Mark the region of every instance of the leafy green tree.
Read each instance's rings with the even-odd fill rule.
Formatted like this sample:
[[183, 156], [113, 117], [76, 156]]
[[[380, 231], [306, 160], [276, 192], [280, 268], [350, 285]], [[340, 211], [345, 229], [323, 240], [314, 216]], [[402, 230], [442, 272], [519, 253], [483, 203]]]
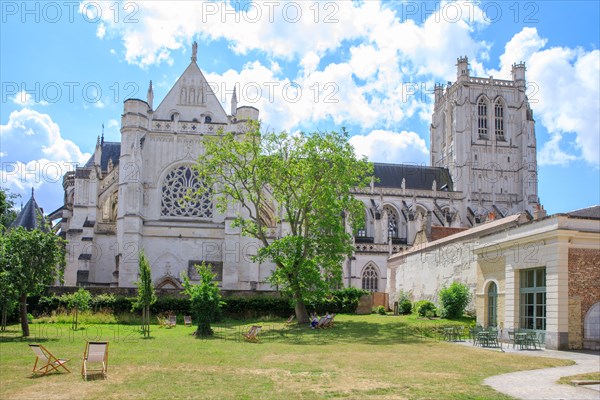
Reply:
[[[364, 221], [364, 206], [351, 195], [355, 188], [368, 186], [373, 170], [372, 164], [357, 158], [346, 131], [326, 133], [320, 132], [310, 134], [262, 133], [256, 123], [242, 135], [227, 133], [210, 138], [205, 143], [205, 153], [199, 157], [197, 169], [206, 186], [212, 189], [218, 211], [225, 212], [230, 205], [240, 208], [233, 225], [240, 227], [243, 234], [257, 239], [262, 246], [255, 260], [270, 260], [277, 265], [269, 280], [291, 298], [294, 304], [297, 319], [300, 323], [309, 321], [305, 303], [323, 295], [331, 289], [341, 285], [342, 265], [344, 258], [353, 252], [351, 229]], [[279, 224], [282, 229], [274, 239], [275, 227]]]
[[[1, 315], [0, 330], [5, 331], [7, 323], [8, 316], [14, 309], [17, 304], [18, 295], [12, 282], [11, 277], [8, 271], [0, 271], [0, 309]], [[0, 247], [3, 247], [2, 243], [0, 243]], [[3, 240], [0, 238], [0, 242]]]
[[73, 313], [72, 328], [73, 330], [77, 330], [78, 324], [78, 311], [85, 311], [90, 309], [90, 305], [92, 298], [91, 293], [83, 288], [79, 288], [77, 292], [67, 295], [67, 307], [71, 310], [75, 312]]
[[441, 307], [441, 316], [445, 318], [460, 318], [464, 312], [471, 299], [471, 295], [468, 285], [455, 281], [448, 287], [443, 287], [439, 293], [439, 299]]
[[218, 286], [214, 279], [216, 275], [212, 273], [211, 268], [204, 263], [194, 266], [198, 273], [200, 278], [199, 284], [194, 284], [190, 282], [189, 278], [186, 274], [182, 274], [184, 293], [190, 297], [190, 306], [193, 315], [198, 324], [196, 332], [196, 337], [205, 337], [214, 335], [210, 323], [216, 321], [220, 314], [220, 310], [223, 304]]
[[147, 259], [143, 250], [139, 254], [139, 279], [137, 282], [138, 293], [137, 298], [133, 306], [136, 309], [142, 309], [142, 321], [141, 330], [144, 337], [150, 337], [150, 306], [155, 303], [157, 299], [154, 286], [152, 282], [151, 271], [151, 267]]
[[14, 205], [14, 199], [20, 196], [9, 192], [8, 190], [0, 188], [0, 233], [7, 229], [17, 216], [17, 212], [13, 209]]
[[53, 284], [57, 280], [62, 281], [66, 258], [65, 241], [52, 233], [48, 233], [38, 229], [29, 231], [21, 226], [8, 231], [4, 237], [4, 249], [0, 263], [2, 270], [7, 272], [17, 294], [20, 305], [20, 317], [23, 336], [29, 336], [29, 327], [27, 317], [27, 297], [38, 295], [43, 291], [46, 286]]

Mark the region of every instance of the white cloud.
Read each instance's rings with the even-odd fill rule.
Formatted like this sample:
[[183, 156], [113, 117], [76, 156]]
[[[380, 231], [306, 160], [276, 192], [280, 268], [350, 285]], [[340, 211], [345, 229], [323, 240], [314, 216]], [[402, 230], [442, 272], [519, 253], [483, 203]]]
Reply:
[[118, 128], [119, 126], [119, 122], [115, 119], [110, 119], [107, 124], [107, 127], [110, 128]]
[[23, 107], [29, 107], [39, 105], [45, 106], [49, 104], [48, 102], [43, 100], [38, 101], [37, 102], [33, 96], [24, 90], [17, 93], [12, 99], [13, 103]]
[[[541, 165], [548, 164], [557, 164], [566, 165], [569, 161], [581, 158], [591, 164], [596, 165], [600, 163], [600, 88], [600, 50], [586, 51], [579, 48], [552, 47], [545, 50], [547, 40], [540, 37], [535, 28], [525, 28], [517, 34], [506, 44], [504, 54], [500, 57], [501, 65], [500, 75], [509, 76], [512, 62], [525, 61], [527, 66], [526, 78], [528, 83], [527, 93], [538, 124], [541, 123], [551, 135], [550, 140], [541, 146], [539, 161]], [[567, 133], [575, 133], [575, 147], [581, 154], [572, 154], [573, 150], [565, 148], [560, 139]]]
[[565, 166], [569, 164], [569, 162], [576, 160], [578, 157], [567, 153], [560, 149], [560, 143], [562, 139], [562, 135], [558, 134], [553, 134], [550, 140], [543, 144], [542, 148], [538, 151], [538, 165], [558, 165]]
[[504, 52], [500, 57], [500, 71], [491, 70], [490, 75], [499, 75], [505, 77], [511, 77], [511, 72], [512, 64], [529, 60], [532, 56], [546, 45], [547, 39], [541, 38], [538, 34], [536, 28], [525, 27], [518, 33], [513, 36], [510, 41], [506, 43]]
[[65, 173], [73, 169], [75, 165], [85, 163], [90, 157], [90, 153], [83, 153], [75, 143], [62, 137], [58, 126], [49, 115], [40, 113], [34, 110], [25, 108], [11, 113], [6, 125], [0, 125], [0, 138], [4, 152], [0, 179], [3, 186], [17, 190], [21, 190], [32, 187], [39, 188], [45, 183], [53, 185], [60, 181]]
[[355, 148], [357, 155], [361, 156], [365, 156], [372, 162], [397, 163], [405, 163], [428, 164], [429, 160], [429, 153], [426, 147], [425, 141], [414, 132], [403, 131], [399, 133], [398, 132], [383, 130], [373, 130], [367, 136], [355, 135], [350, 138], [350, 142]]
[[10, 162], [4, 162], [0, 171], [0, 178], [3, 186], [7, 187], [13, 191], [22, 191], [31, 188], [40, 188], [44, 183], [54, 185], [59, 184], [62, 180], [64, 174], [69, 171], [73, 171], [75, 167], [74, 163], [59, 161], [53, 161], [46, 159], [39, 159], [24, 163], [20, 161]]
[[[414, 115], [422, 115], [431, 99], [422, 85], [412, 94], [424, 75], [432, 75], [441, 80], [453, 79], [455, 72], [454, 61], [458, 55], [472, 55], [472, 66], [476, 72], [480, 68], [475, 56], [485, 59], [489, 44], [472, 38], [472, 33], [486, 24], [480, 9], [472, 4], [467, 7], [462, 1], [460, 18], [449, 22], [448, 17], [452, 10], [444, 12], [447, 2], [443, 2], [438, 12], [431, 15], [421, 25], [403, 17], [380, 1], [348, 2], [310, 2], [272, 3], [274, 8], [260, 1], [246, 7], [236, 3], [177, 2], [140, 2], [136, 24], [114, 23], [109, 9], [102, 13], [106, 31], [122, 37], [126, 61], [145, 68], [153, 64], [172, 61], [170, 52], [188, 48], [193, 36], [205, 41], [225, 39], [235, 53], [246, 53], [251, 50], [259, 50], [268, 56], [266, 60], [247, 63], [241, 71], [227, 71], [220, 75], [205, 71], [209, 81], [226, 82], [228, 89], [237, 81], [243, 86], [255, 82], [264, 89], [261, 100], [249, 104], [244, 102], [244, 93], [237, 93], [241, 103], [259, 108], [262, 120], [276, 129], [294, 129], [300, 126], [318, 126], [320, 122], [331, 120], [336, 124], [358, 124], [367, 129], [377, 126], [390, 129]], [[281, 67], [274, 59], [297, 60], [298, 70], [295, 76], [280, 77]], [[275, 87], [276, 99], [268, 99], [266, 83], [279, 84]], [[296, 94], [289, 86], [293, 81], [303, 89], [299, 99], [289, 99]], [[341, 59], [323, 64], [322, 58], [337, 51]], [[296, 9], [302, 12], [298, 21], [292, 21]], [[204, 55], [199, 53], [198, 58], [201, 66]], [[103, 7], [110, 7], [109, 3], [96, 3]]]
[[[294, 58], [307, 62], [306, 67], [314, 67], [314, 59], [341, 47], [345, 41], [358, 40], [364, 43], [356, 48], [360, 56], [387, 54], [386, 58], [362, 58], [363, 67], [368, 67], [368, 63], [379, 65], [392, 61], [399, 55], [417, 67], [418, 73], [431, 73], [448, 78], [452, 76], [453, 68], [448, 62], [463, 54], [486, 56], [488, 44], [471, 38], [471, 33], [487, 24], [479, 7], [469, 2], [442, 2], [442, 6], [420, 25], [409, 19], [402, 21], [403, 16], [379, 1], [352, 2], [348, 1], [315, 3], [311, 2], [253, 2], [242, 6], [238, 3], [195, 1], [176, 1], [172, 2], [142, 2], [135, 16], [137, 23], [114, 22], [110, 3], [94, 3], [94, 7], [104, 7], [102, 14], [103, 21], [97, 32], [113, 31], [123, 38], [126, 61], [145, 67], [171, 59], [171, 52], [188, 47], [192, 37], [199, 35], [204, 41], [226, 39], [235, 52], [245, 54], [251, 50], [259, 50], [271, 56], [288, 60]], [[460, 7], [458, 18], [452, 18], [453, 12], [446, 9]]]
[[103, 39], [105, 36], [106, 32], [106, 28], [104, 24], [105, 23], [100, 23], [98, 26], [96, 33], [96, 35], [99, 39]]
[[93, 103], [93, 106], [96, 108], [101, 109], [105, 108], [106, 104], [101, 100], [103, 99], [99, 99]]

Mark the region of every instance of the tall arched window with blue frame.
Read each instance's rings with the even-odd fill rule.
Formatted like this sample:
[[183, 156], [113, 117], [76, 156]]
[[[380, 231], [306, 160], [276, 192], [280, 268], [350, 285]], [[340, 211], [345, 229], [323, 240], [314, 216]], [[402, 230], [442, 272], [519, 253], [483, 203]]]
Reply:
[[487, 326], [497, 326], [497, 306], [498, 290], [497, 286], [495, 282], [491, 282], [488, 286], [487, 295], [487, 304], [488, 308], [487, 317]]

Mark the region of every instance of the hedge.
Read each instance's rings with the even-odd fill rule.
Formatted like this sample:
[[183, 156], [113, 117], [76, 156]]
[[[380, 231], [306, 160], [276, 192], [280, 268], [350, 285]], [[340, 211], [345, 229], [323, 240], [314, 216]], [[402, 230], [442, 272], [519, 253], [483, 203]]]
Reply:
[[[225, 303], [222, 309], [223, 315], [235, 318], [245, 318], [260, 317], [270, 315], [282, 317], [287, 317], [294, 313], [294, 308], [288, 299], [278, 297], [265, 296], [261, 297], [229, 297], [223, 299]], [[354, 313], [358, 305], [359, 298], [368, 292], [354, 288], [348, 288], [335, 291], [327, 298], [316, 301], [307, 302], [307, 309], [322, 314], [326, 312], [335, 313]], [[132, 306], [135, 301], [135, 297], [117, 296], [110, 294], [102, 294], [91, 297], [90, 307], [94, 312], [103, 311], [111, 312], [115, 314], [124, 314], [132, 312]], [[184, 297], [162, 296], [151, 307], [152, 315], [172, 313], [178, 315], [190, 315], [190, 306], [189, 299]], [[47, 296], [36, 297], [29, 299], [29, 309], [34, 316], [47, 315], [59, 309], [67, 309], [67, 297], [51, 295]]]

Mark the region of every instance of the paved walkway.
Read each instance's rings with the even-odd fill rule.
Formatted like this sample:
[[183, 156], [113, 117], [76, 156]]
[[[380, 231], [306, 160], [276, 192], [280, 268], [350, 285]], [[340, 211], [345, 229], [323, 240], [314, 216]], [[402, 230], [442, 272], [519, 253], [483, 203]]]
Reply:
[[[600, 400], [600, 385], [571, 386], [555, 383], [562, 377], [600, 371], [600, 352], [586, 352], [543, 350], [532, 351], [526, 350], [515, 350], [503, 344], [504, 351], [508, 353], [516, 353], [525, 355], [574, 360], [576, 364], [571, 366], [559, 367], [517, 372], [494, 376], [485, 379], [483, 383], [500, 392], [519, 399], [543, 400], [550, 399], [563, 399], [584, 400], [589, 399]], [[470, 345], [470, 342], [462, 342]]]

